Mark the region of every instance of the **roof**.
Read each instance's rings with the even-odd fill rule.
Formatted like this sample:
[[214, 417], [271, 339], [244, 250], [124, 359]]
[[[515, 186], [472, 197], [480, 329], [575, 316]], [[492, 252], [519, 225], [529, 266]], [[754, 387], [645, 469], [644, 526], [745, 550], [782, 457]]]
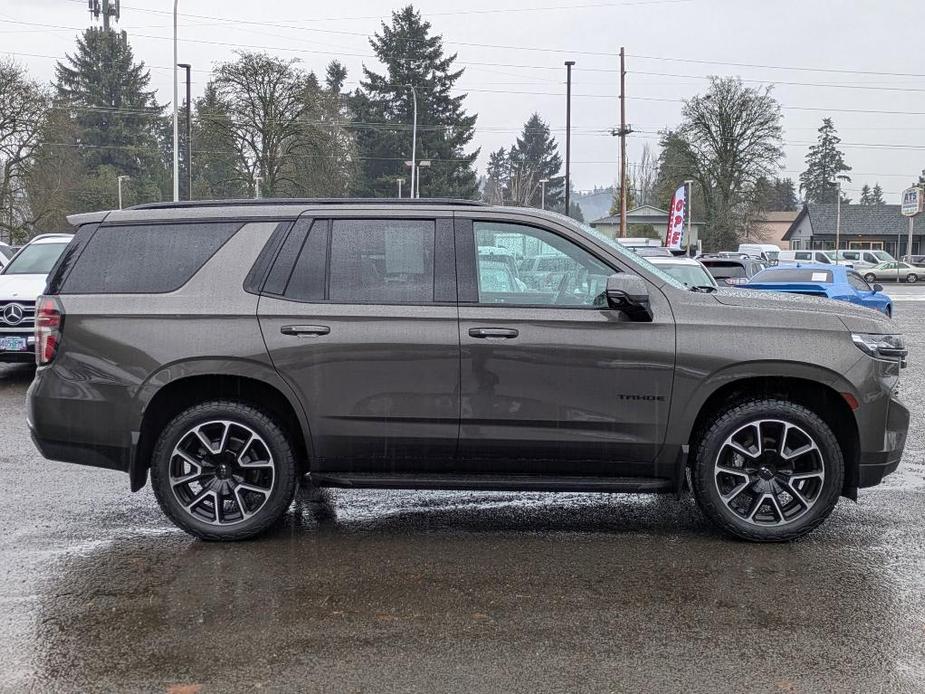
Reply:
[[[895, 204], [873, 205], [841, 204], [840, 234], [845, 236], [872, 235], [894, 236], [908, 233], [908, 220], [900, 213], [901, 205]], [[836, 234], [836, 221], [838, 212], [836, 203], [806, 203], [794, 220], [782, 240], [788, 241], [805, 216], [809, 218], [813, 236]]]
[[770, 211], [762, 213], [761, 216], [753, 221], [757, 223], [780, 223], [784, 222], [789, 223], [794, 221], [800, 211], [798, 210], [794, 210], [790, 211]]
[[73, 237], [73, 233], [48, 233], [39, 235], [30, 240], [27, 245], [34, 244], [41, 244], [54, 243], [69, 242]]
[[[647, 223], [639, 219], [651, 218], [659, 220], [659, 222], [666, 222], [670, 212], [651, 205], [641, 205], [627, 211], [627, 217], [637, 217], [632, 223]], [[620, 214], [603, 217], [590, 222], [592, 226], [596, 224], [620, 224]], [[702, 221], [694, 219], [690, 223], [701, 225]]]

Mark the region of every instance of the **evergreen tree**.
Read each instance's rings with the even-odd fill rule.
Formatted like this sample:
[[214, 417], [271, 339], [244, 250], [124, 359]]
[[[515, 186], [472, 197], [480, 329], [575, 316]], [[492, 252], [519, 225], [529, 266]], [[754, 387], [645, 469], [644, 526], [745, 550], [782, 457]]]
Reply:
[[875, 183], [870, 196], [870, 205], [882, 205], [886, 204], [883, 196], [883, 192], [881, 187], [879, 183]]
[[859, 203], [862, 205], [872, 205], [872, 194], [870, 186], [866, 184], [862, 185], [861, 193]]
[[840, 141], [831, 118], [824, 118], [822, 125], [819, 129], [817, 144], [811, 146], [806, 157], [806, 170], [800, 174], [800, 189], [807, 201], [819, 203], [835, 202], [837, 193], [837, 185], [834, 181], [838, 179], [844, 182], [850, 182], [851, 178], [846, 174], [852, 168], [845, 163], [843, 154], [838, 148]]
[[487, 176], [482, 197], [484, 201], [494, 205], [503, 205], [509, 200], [508, 193], [508, 187], [511, 173], [509, 153], [502, 147], [490, 154], [487, 169]]
[[564, 194], [564, 178], [559, 175], [562, 165], [562, 159], [558, 152], [557, 143], [551, 135], [549, 127], [535, 112], [525, 124], [521, 133], [510, 152], [511, 179], [516, 182], [517, 194], [513, 201], [517, 205], [539, 208], [542, 204], [543, 190], [541, 181], [545, 180], [545, 201], [546, 209], [562, 209]]
[[364, 66], [364, 78], [351, 103], [357, 122], [367, 124], [357, 129], [357, 144], [361, 162], [361, 174], [354, 191], [361, 196], [394, 196], [396, 178], [408, 178], [404, 160], [411, 160], [413, 107], [410, 85], [416, 90], [418, 108], [417, 159], [432, 161], [429, 171], [424, 169], [420, 188], [424, 196], [475, 197], [478, 191], [473, 164], [478, 154], [477, 150], [468, 154], [464, 151], [473, 138], [476, 116], [467, 115], [463, 107], [465, 95], [452, 96], [453, 87], [464, 71], [454, 67], [457, 55], [444, 55], [442, 37], [431, 34], [431, 26], [413, 6], [409, 5], [392, 13], [390, 26], [382, 22], [381, 30], [369, 40], [378, 59], [385, 67], [385, 74], [379, 74]]
[[[152, 189], [167, 182], [164, 159], [159, 147], [162, 107], [157, 104], [153, 90], [149, 89], [150, 75], [143, 62], [136, 63], [126, 33], [90, 27], [78, 39], [76, 52], [57, 64], [55, 86], [60, 103], [67, 106], [77, 124], [82, 166], [92, 178], [100, 167], [109, 167], [117, 175], [129, 175], [139, 188]], [[76, 203], [81, 208], [96, 204], [98, 197], [94, 192], [84, 204]]]

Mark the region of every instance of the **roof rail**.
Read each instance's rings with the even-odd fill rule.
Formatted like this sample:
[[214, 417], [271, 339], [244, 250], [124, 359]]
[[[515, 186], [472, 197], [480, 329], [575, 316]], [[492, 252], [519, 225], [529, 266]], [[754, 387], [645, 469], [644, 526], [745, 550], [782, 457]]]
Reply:
[[484, 202], [473, 200], [446, 198], [293, 198], [248, 198], [246, 199], [209, 200], [201, 200], [145, 203], [126, 208], [131, 210], [174, 209], [209, 207], [238, 206], [306, 205], [346, 205], [355, 204], [424, 205], [449, 205], [486, 206]]

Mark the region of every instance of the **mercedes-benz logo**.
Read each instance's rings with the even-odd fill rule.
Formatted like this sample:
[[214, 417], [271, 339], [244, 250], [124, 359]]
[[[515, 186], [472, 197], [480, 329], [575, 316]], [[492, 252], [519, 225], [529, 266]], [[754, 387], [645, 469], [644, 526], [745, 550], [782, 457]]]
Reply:
[[5, 322], [10, 325], [13, 326], [20, 324], [23, 320], [25, 314], [23, 308], [20, 304], [12, 303], [3, 308], [2, 315]]

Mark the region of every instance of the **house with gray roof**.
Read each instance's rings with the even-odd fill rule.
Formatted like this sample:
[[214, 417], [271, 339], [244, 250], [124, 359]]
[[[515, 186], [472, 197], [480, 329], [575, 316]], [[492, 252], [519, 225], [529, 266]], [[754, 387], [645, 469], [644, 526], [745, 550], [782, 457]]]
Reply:
[[[898, 258], [905, 254], [908, 231], [908, 218], [901, 215], [899, 204], [877, 205], [841, 204], [841, 213], [839, 249], [860, 249], [883, 250]], [[791, 249], [835, 249], [837, 208], [836, 203], [806, 203], [784, 235], [783, 241], [789, 241]], [[916, 219], [913, 232], [912, 254], [920, 254], [925, 247], [925, 217]]]
[[[667, 229], [669, 215], [668, 211], [649, 205], [642, 205], [627, 211], [627, 232], [629, 237], [640, 236], [639, 227], [650, 227], [664, 239]], [[613, 238], [620, 238], [620, 215], [616, 214], [596, 219], [590, 222], [590, 226]], [[691, 222], [691, 245], [696, 245], [703, 227], [703, 222], [693, 218]]]

